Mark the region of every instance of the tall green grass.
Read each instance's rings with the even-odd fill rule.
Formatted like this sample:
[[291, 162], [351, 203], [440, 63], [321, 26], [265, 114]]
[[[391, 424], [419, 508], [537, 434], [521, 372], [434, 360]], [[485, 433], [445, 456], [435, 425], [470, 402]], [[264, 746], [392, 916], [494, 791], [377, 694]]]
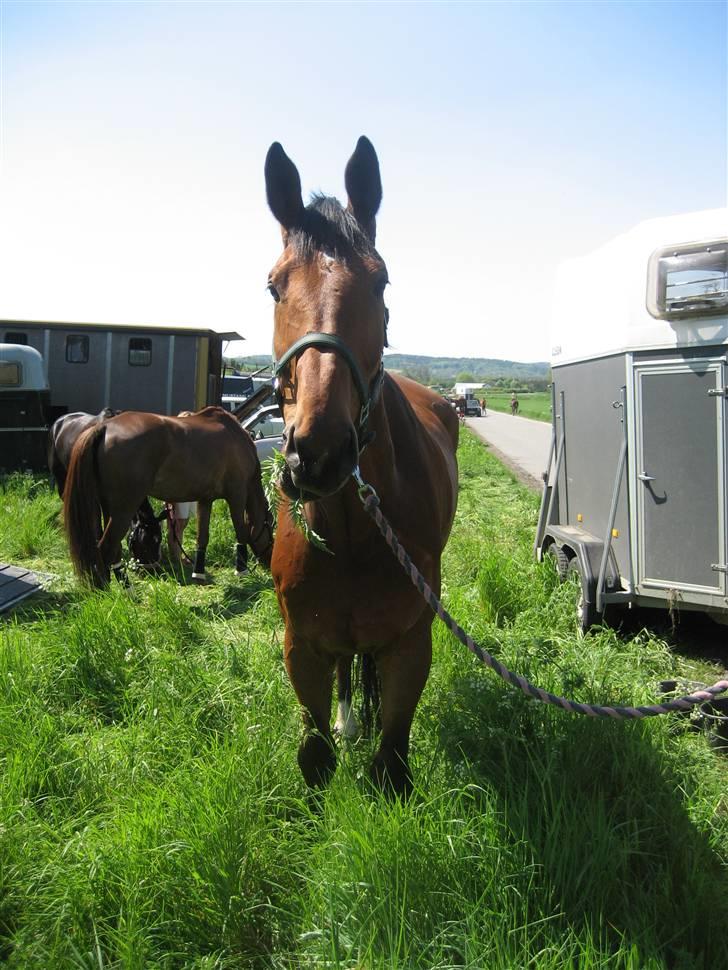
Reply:
[[[726, 764], [684, 717], [635, 723], [594, 722], [535, 704], [502, 685], [437, 624], [433, 671], [412, 727], [412, 763], [417, 788], [406, 805], [373, 794], [367, 779], [373, 743], [362, 739], [341, 749], [338, 770], [328, 790], [312, 796], [295, 767], [300, 715], [282, 666], [282, 628], [270, 580], [261, 570], [240, 581], [232, 575], [234, 539], [223, 508], [215, 508], [210, 563], [215, 583], [205, 588], [179, 585], [172, 576], [132, 576], [131, 588], [94, 592], [77, 587], [67, 567], [55, 500], [45, 485], [11, 482], [0, 515], [0, 559], [20, 559], [17, 519], [29, 519], [29, 539], [43, 544], [28, 560], [58, 576], [52, 591], [23, 605], [0, 624], [0, 959], [10, 968], [443, 968], [624, 968], [644, 970], [728, 967]], [[647, 630], [625, 637], [606, 629], [578, 638], [568, 589], [531, 558], [537, 501], [465, 431], [460, 449], [461, 491], [458, 518], [444, 561], [444, 599], [457, 618], [499, 659], [551, 690], [606, 703], [646, 701], [662, 677], [693, 675], [694, 667]]]

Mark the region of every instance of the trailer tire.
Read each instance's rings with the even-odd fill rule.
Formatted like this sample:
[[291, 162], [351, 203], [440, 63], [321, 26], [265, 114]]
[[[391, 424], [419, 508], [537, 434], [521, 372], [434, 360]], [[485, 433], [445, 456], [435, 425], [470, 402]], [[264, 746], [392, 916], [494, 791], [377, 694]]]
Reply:
[[584, 635], [593, 626], [598, 623], [600, 618], [594, 603], [588, 602], [586, 592], [586, 583], [577, 557], [575, 555], [568, 563], [566, 574], [566, 579], [574, 584], [575, 590], [577, 592], [575, 608], [577, 624], [577, 629], [580, 635]]
[[559, 582], [563, 582], [566, 578], [570, 561], [568, 556], [561, 547], [560, 547], [553, 541], [545, 552], [545, 556], [552, 564], [558, 578]]

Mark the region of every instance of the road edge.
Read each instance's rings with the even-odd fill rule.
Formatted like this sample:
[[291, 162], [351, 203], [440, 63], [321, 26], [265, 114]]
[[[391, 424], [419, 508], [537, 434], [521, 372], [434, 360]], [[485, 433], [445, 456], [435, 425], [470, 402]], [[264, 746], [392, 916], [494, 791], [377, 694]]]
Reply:
[[543, 482], [532, 475], [511, 458], [503, 453], [489, 441], [466, 419], [465, 424], [471, 432], [475, 435], [479, 442], [491, 452], [516, 478], [520, 483], [532, 490], [540, 492], [543, 486]]

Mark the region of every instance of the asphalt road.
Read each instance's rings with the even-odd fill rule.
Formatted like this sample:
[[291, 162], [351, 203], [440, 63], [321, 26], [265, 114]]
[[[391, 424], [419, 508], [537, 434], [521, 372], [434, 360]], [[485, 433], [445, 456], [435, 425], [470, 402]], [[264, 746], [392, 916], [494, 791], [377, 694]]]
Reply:
[[487, 416], [466, 418], [466, 425], [490, 445], [495, 454], [507, 465], [527, 484], [540, 489], [542, 485], [542, 473], [546, 471], [552, 430], [548, 423], [488, 410]]

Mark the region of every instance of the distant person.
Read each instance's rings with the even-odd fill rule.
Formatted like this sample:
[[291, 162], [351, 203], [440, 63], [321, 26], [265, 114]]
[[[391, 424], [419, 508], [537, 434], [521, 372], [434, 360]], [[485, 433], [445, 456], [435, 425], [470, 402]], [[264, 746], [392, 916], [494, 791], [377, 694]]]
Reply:
[[480, 402], [482, 416], [486, 416], [487, 412], [486, 406], [487, 402], [485, 397], [483, 397]]
[[511, 405], [511, 412], [512, 416], [517, 415], [519, 408], [519, 402], [515, 391], [511, 396], [510, 407]]

